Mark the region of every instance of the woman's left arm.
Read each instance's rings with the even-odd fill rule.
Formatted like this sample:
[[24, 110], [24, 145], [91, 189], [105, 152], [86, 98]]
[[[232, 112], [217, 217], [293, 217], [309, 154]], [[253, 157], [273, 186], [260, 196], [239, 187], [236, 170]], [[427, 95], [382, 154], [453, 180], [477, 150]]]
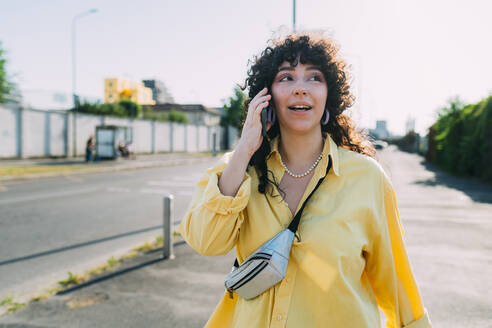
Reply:
[[378, 223], [373, 235], [372, 244], [366, 255], [366, 271], [380, 307], [386, 315], [388, 328], [428, 328], [432, 326], [423, 305], [419, 290], [415, 281], [404, 244], [403, 231], [400, 220], [394, 190], [386, 175], [382, 172], [382, 184], [381, 188], [382, 196], [378, 206]]

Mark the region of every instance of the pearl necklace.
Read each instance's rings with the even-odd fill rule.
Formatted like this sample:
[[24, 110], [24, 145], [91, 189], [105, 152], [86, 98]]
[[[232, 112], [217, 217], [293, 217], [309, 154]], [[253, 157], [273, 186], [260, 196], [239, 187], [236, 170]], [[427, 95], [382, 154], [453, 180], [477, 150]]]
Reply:
[[289, 175], [295, 178], [301, 178], [309, 174], [317, 165], [321, 159], [322, 157], [322, 151], [315, 161], [307, 171], [301, 174], [295, 174], [290, 171], [285, 164], [281, 158], [281, 163], [284, 168]]

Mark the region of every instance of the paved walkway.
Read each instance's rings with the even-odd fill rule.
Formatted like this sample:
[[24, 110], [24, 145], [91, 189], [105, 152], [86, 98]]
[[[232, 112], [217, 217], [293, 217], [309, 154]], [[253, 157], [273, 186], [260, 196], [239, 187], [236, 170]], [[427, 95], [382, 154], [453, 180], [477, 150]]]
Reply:
[[210, 258], [201, 256], [182, 243], [174, 247], [176, 256], [174, 260], [160, 260], [160, 252], [152, 253], [132, 259], [119, 267], [117, 271], [132, 270], [64, 295], [55, 296], [43, 301], [31, 303], [28, 307], [12, 315], [0, 317], [0, 328], [41, 327], [197, 327], [203, 327], [224, 292], [223, 283], [224, 274], [229, 271], [234, 259], [234, 253], [230, 252], [227, 256]]
[[[392, 177], [400, 204], [407, 248], [427, 308], [435, 326], [452, 328], [465, 327], [491, 327], [492, 317], [490, 307], [492, 296], [486, 292], [491, 290], [492, 259], [490, 253], [492, 245], [490, 241], [491, 228], [492, 188], [472, 181], [451, 177], [425, 164], [420, 156], [402, 153], [390, 148], [382, 153], [381, 159]], [[52, 297], [47, 300], [32, 303], [27, 307], [12, 315], [0, 317], [0, 327], [202, 327], [224, 293], [223, 279], [229, 270], [234, 256], [233, 252], [221, 257], [203, 257], [194, 252], [185, 243], [175, 246], [176, 260], [159, 261], [159, 253], [152, 253], [129, 260], [117, 271], [123, 273], [66, 294]]]

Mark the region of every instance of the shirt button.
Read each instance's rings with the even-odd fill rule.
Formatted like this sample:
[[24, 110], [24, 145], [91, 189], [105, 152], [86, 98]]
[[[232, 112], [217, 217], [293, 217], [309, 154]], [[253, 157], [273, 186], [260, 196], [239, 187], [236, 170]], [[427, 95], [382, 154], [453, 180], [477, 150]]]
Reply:
[[283, 317], [282, 314], [278, 314], [277, 319], [279, 321], [281, 321]]

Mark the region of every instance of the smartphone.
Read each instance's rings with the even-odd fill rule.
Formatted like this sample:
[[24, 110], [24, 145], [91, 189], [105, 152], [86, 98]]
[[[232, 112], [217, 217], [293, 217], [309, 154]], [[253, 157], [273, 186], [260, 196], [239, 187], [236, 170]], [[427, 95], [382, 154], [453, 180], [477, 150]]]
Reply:
[[[269, 107], [269, 106], [263, 109], [262, 108], [261, 116], [262, 132], [262, 136], [265, 138], [267, 138], [267, 124], [268, 118], [267, 111]], [[267, 88], [267, 85], [265, 85], [265, 88]]]
[[262, 133], [262, 136], [266, 138], [267, 136], [267, 108], [263, 108], [261, 114]]

